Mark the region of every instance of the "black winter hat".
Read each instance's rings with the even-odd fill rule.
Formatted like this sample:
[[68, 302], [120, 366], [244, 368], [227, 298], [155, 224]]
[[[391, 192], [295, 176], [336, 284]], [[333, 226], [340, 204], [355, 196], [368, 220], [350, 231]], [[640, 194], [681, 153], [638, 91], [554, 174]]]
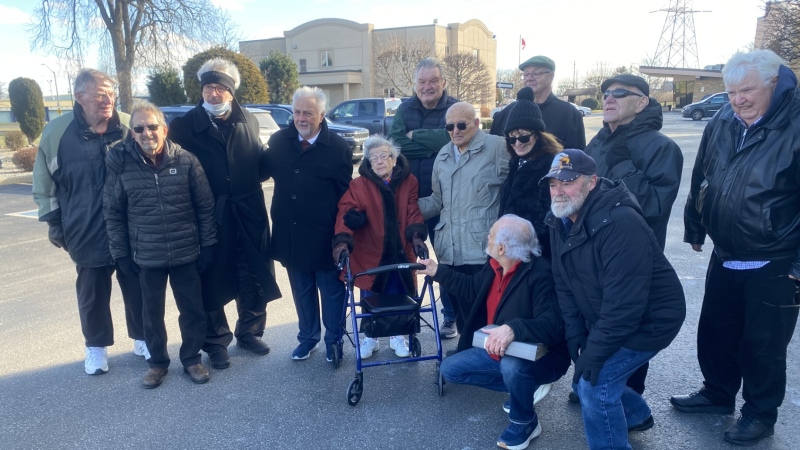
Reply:
[[638, 76], [630, 74], [622, 74], [605, 80], [601, 85], [601, 91], [605, 92], [611, 84], [618, 83], [627, 86], [636, 88], [646, 96], [649, 96], [649, 85], [644, 79]]
[[517, 100], [514, 104], [509, 106], [511, 108], [507, 117], [503, 133], [506, 135], [510, 132], [517, 129], [523, 129], [542, 132], [546, 130], [545, 124], [542, 118], [541, 111], [534, 101], [534, 92], [532, 88], [528, 87], [524, 87], [517, 92]]

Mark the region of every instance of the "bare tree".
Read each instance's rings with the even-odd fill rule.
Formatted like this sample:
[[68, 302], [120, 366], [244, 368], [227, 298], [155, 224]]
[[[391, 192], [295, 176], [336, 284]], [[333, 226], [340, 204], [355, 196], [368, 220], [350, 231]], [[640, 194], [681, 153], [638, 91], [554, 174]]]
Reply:
[[492, 83], [492, 79], [486, 66], [480, 58], [468, 52], [460, 52], [448, 55], [443, 60], [446, 72], [448, 94], [463, 101], [475, 104], [484, 104], [493, 102], [495, 94], [495, 87]]
[[610, 67], [607, 62], [597, 62], [594, 68], [593, 68], [582, 77], [580, 83], [584, 87], [600, 87], [603, 81], [617, 75], [627, 73], [631, 73], [631, 68], [624, 66], [622, 66], [615, 68]]
[[796, 69], [800, 69], [800, 0], [785, 0], [783, 1], [768, 1], [764, 3], [765, 14], [762, 26], [763, 34], [763, 40], [760, 44], [761, 48], [772, 50], [781, 57], [791, 66]]
[[557, 81], [557, 88], [554, 94], [558, 97], [562, 97], [565, 91], [569, 89], [574, 89], [578, 87], [575, 84], [575, 79], [572, 77], [563, 77]]
[[208, 0], [43, 0], [34, 12], [35, 23], [30, 26], [29, 31], [32, 35], [32, 48], [47, 51], [60, 58], [76, 61], [82, 66], [85, 60], [86, 51], [99, 43], [101, 51], [100, 68], [105, 60], [113, 64], [114, 72], [119, 82], [119, 104], [123, 110], [128, 110], [132, 100], [132, 82], [134, 71], [172, 63], [175, 56], [202, 49], [212, 44], [230, 45], [225, 40], [233, 39], [235, 28], [229, 18]]
[[4, 100], [8, 98], [7, 85], [7, 83], [3, 81], [0, 81], [0, 100]]
[[378, 96], [390, 95], [399, 96], [411, 96], [414, 91], [414, 84], [413, 77], [415, 68], [418, 62], [425, 57], [434, 56], [432, 42], [427, 39], [411, 39], [403, 40], [396, 36], [379, 42], [380, 53], [373, 60], [373, 95]]

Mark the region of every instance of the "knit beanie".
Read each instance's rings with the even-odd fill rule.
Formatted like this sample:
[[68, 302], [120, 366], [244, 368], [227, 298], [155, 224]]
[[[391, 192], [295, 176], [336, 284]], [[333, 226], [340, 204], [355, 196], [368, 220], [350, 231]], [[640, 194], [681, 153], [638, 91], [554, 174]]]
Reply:
[[524, 87], [517, 92], [517, 101], [513, 104], [509, 106], [510, 110], [506, 120], [504, 131], [505, 136], [510, 132], [517, 129], [522, 129], [542, 132], [546, 130], [540, 109], [534, 102], [534, 92], [532, 88], [528, 87]]

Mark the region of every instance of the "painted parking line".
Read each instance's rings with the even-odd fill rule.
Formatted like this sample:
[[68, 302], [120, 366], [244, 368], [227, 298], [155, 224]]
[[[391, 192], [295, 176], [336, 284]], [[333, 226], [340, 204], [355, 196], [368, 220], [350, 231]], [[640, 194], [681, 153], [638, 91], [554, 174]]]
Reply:
[[7, 216], [24, 217], [24, 218], [37, 219], [38, 221], [38, 210], [29, 210], [31, 211], [26, 211], [6, 214]]

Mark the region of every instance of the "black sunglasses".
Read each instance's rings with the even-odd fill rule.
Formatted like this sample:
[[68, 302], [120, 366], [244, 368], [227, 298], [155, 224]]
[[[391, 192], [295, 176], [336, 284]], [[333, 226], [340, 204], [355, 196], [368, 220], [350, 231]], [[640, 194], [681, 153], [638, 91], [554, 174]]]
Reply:
[[527, 135], [523, 135], [516, 137], [506, 137], [506, 141], [507, 141], [509, 145], [515, 145], [517, 141], [518, 141], [523, 144], [527, 144], [531, 139], [533, 135], [534, 134], [529, 134]]
[[622, 88], [618, 88], [613, 90], [606, 90], [603, 95], [604, 100], [611, 96], [617, 99], [624, 98], [631, 95], [634, 95], [638, 97], [643, 97], [643, 95]]
[[457, 124], [453, 124], [453, 123], [446, 124], [445, 128], [448, 132], [452, 132], [457, 127], [458, 129], [463, 131], [467, 128], [468, 124], [467, 122], [458, 122]]
[[159, 130], [160, 125], [158, 124], [148, 124], [150, 125], [142, 126], [135, 126], [133, 127], [133, 131], [138, 134], [140, 134], [144, 132], [145, 127], [149, 130], [154, 132]]

